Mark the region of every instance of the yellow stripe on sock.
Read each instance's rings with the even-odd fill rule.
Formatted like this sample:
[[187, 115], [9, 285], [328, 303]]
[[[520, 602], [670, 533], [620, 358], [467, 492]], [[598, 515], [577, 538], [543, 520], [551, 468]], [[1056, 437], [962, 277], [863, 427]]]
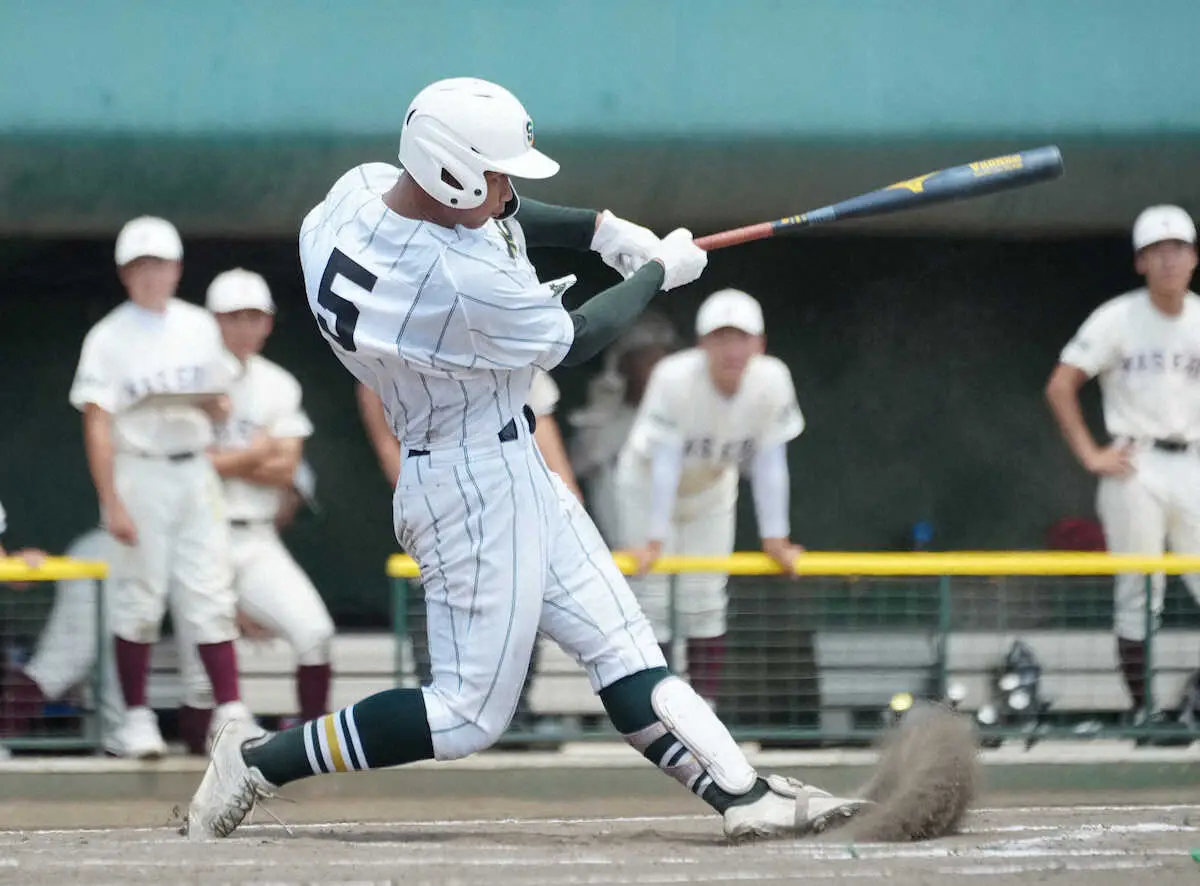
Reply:
[[333, 715], [328, 715], [323, 718], [323, 725], [334, 769], [339, 772], [346, 772], [350, 769], [345, 762], [337, 735]]

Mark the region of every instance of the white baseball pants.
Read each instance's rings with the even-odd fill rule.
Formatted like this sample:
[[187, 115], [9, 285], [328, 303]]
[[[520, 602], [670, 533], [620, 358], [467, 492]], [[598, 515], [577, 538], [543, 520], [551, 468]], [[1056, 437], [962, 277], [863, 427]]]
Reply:
[[552, 638], [584, 667], [595, 692], [635, 672], [666, 665], [652, 630], [591, 519], [561, 481], [548, 470], [521, 421], [518, 439], [501, 444], [495, 437], [462, 447], [406, 458], [394, 499], [396, 538], [418, 563], [426, 598], [432, 683], [423, 690], [436, 759], [456, 759], [489, 747], [504, 733], [514, 713], [538, 631]]
[[[105, 735], [112, 735], [123, 723], [126, 709], [116, 672], [111, 636], [107, 631], [98, 648], [97, 599], [100, 593], [100, 583], [92, 578], [57, 581], [54, 603], [35, 650], [24, 671], [39, 687], [47, 699], [58, 700], [73, 687], [84, 684], [91, 691], [93, 668], [100, 667], [99, 698], [93, 701], [103, 721]], [[195, 708], [213, 707], [211, 688], [194, 643], [188, 640], [186, 625], [178, 625], [174, 641], [177, 646], [184, 703]], [[112, 595], [104, 595], [105, 623], [110, 624], [113, 608]]]
[[203, 454], [181, 462], [118, 453], [115, 464], [116, 488], [136, 527], [139, 536], [136, 546], [117, 545], [111, 566], [113, 604], [111, 628], [115, 635], [134, 643], [152, 643], [158, 640], [171, 584], [177, 589], [176, 615], [199, 644], [213, 644], [237, 638], [228, 530], [219, 478]]
[[329, 663], [335, 626], [318, 591], [284, 545], [272, 523], [263, 522], [230, 529], [235, 590], [239, 609], [254, 621], [266, 628], [274, 635], [286, 641], [295, 653], [298, 666], [323, 665]]
[[[1168, 545], [1171, 551], [1180, 554], [1200, 554], [1200, 454], [1193, 452], [1171, 453], [1140, 445], [1135, 452], [1133, 473], [1124, 478], [1106, 477], [1101, 479], [1097, 496], [1097, 511], [1105, 532], [1107, 546], [1112, 553], [1161, 556]], [[1147, 630], [1145, 575], [1121, 574], [1114, 581], [1114, 630], [1118, 636], [1128, 640], [1145, 641]], [[1165, 576], [1160, 573], [1152, 578], [1151, 615], [1153, 627], [1157, 628], [1161, 617], [1165, 590]], [[1182, 577], [1193, 596], [1200, 602], [1200, 575], [1190, 574]]]
[[[654, 574], [629, 581], [661, 644], [671, 642], [671, 584], [675, 586], [675, 620], [681, 636], [686, 639], [719, 637], [727, 633], [728, 575], [716, 573], [684, 573], [677, 576]], [[730, 508], [709, 511], [689, 508], [673, 520], [670, 536], [664, 540], [663, 555], [728, 557], [734, 550], [736, 511]], [[648, 539], [650, 504], [646, 489], [622, 483], [619, 487], [618, 547], [627, 548], [644, 545]]]

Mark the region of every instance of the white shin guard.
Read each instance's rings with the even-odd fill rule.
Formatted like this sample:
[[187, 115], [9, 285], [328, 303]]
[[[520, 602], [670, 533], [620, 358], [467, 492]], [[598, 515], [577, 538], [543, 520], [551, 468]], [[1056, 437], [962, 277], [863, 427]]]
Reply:
[[[704, 700], [683, 679], [670, 675], [654, 686], [651, 695], [651, 705], [660, 720], [626, 737], [630, 744], [699, 796], [713, 782], [728, 794], [739, 796], [750, 791], [756, 783], [757, 775], [727, 729]], [[651, 745], [670, 734], [676, 739], [659, 755], [650, 753]]]

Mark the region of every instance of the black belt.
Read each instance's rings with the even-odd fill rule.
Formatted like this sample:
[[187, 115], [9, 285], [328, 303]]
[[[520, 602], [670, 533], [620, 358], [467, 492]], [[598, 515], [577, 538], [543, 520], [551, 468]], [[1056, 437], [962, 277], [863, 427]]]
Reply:
[[158, 454], [138, 452], [133, 452], [132, 454], [141, 458], [166, 460], [175, 463], [191, 460], [200, 454], [195, 451], [162, 454]]
[[[510, 419], [498, 433], [499, 442], [504, 443], [517, 439], [518, 435], [515, 419]], [[522, 411], [531, 434], [535, 432], [536, 426], [536, 417], [531, 408], [526, 404]], [[422, 449], [408, 449], [406, 457], [418, 457], [430, 455], [430, 450]]]
[[244, 519], [233, 519], [229, 521], [229, 526], [233, 528], [243, 529], [258, 525], [264, 525], [273, 524], [274, 521], [268, 518], [254, 520]]
[[1164, 451], [1174, 453], [1187, 452], [1194, 444], [1185, 441], [1162, 439], [1153, 439], [1152, 444], [1153, 448]]

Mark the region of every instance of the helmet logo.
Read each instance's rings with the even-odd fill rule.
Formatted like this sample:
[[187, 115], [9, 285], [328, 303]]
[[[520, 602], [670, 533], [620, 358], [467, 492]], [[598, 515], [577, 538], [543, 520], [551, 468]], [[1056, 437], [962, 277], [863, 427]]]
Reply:
[[525, 134], [528, 147], [534, 147], [534, 137], [532, 119], [527, 119], [525, 126]]

